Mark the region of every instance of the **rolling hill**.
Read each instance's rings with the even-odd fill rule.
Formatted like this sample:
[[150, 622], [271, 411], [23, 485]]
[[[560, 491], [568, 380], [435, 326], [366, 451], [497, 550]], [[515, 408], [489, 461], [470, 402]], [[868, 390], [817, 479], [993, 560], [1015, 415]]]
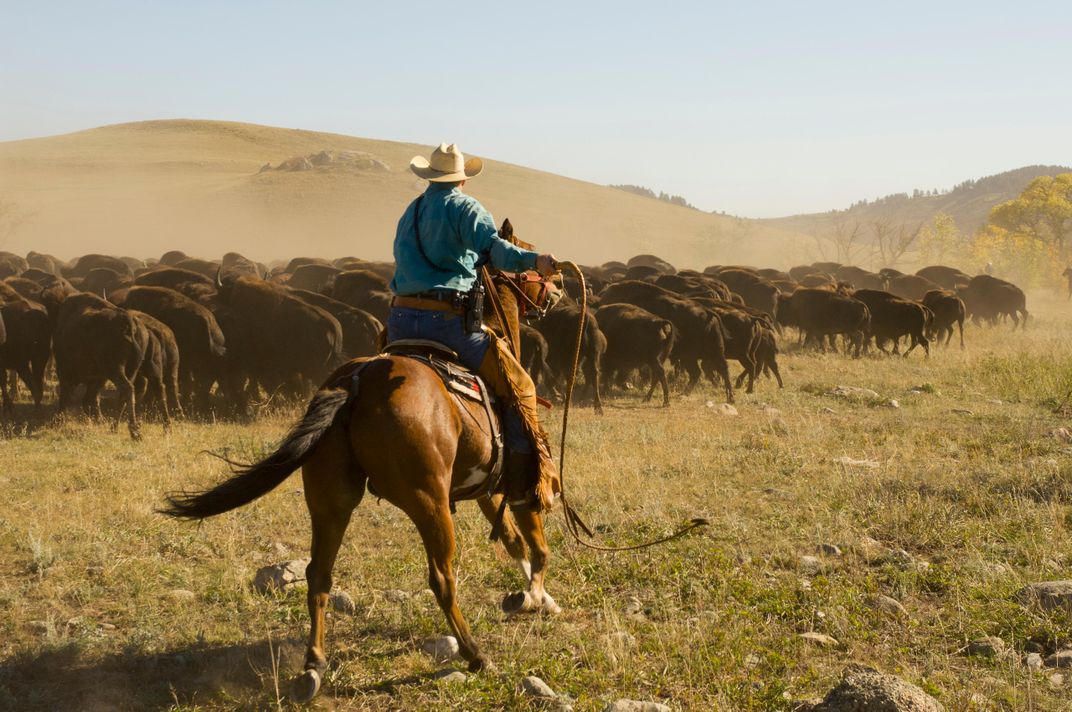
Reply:
[[[67, 257], [92, 251], [154, 257], [172, 248], [208, 258], [233, 249], [264, 261], [298, 255], [389, 258], [396, 220], [423, 185], [407, 170], [411, 156], [429, 153], [429, 147], [324, 133], [218, 121], [168, 120], [114, 125], [58, 136], [0, 143], [0, 202], [21, 218], [21, 224], [0, 237], [0, 249], [23, 253], [31, 249]], [[484, 174], [467, 187], [500, 220], [509, 216], [520, 236], [561, 257], [595, 264], [650, 251], [681, 265], [698, 266], [722, 261], [785, 262], [785, 245], [796, 245], [800, 239], [777, 226], [696, 211], [601, 186], [488, 159]]]

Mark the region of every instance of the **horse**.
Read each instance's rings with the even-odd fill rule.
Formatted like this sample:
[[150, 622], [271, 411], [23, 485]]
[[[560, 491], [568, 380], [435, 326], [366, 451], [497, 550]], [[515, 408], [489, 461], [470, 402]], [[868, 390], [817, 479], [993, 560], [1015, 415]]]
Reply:
[[[200, 520], [238, 508], [273, 490], [300, 466], [312, 529], [311, 558], [306, 570], [311, 625], [303, 672], [295, 679], [296, 698], [306, 702], [318, 693], [327, 664], [324, 629], [334, 564], [352, 514], [367, 490], [405, 511], [419, 532], [427, 555], [430, 585], [472, 673], [489, 667], [491, 663], [478, 646], [457, 603], [454, 567], [455, 543], [452, 493], [470, 491], [488, 478], [494, 459], [488, 419], [493, 416], [480, 404], [453, 396], [433, 369], [421, 361], [406, 356], [384, 355], [355, 359], [336, 369], [310, 400], [303, 416], [273, 453], [253, 464], [231, 463], [232, 476], [206, 492], [170, 494], [163, 513], [176, 518]], [[479, 508], [493, 525], [499, 540], [527, 580], [527, 589], [505, 595], [500, 607], [508, 615], [529, 612], [559, 613], [561, 609], [544, 587], [550, 556], [541, 512], [504, 512], [501, 493], [489, 494], [486, 487], [475, 494]], [[497, 296], [501, 305], [486, 316], [487, 325], [517, 344], [520, 302], [540, 303], [553, 289], [549, 282], [538, 283], [497, 275], [488, 294]], [[513, 233], [508, 220], [501, 231], [505, 239]]]

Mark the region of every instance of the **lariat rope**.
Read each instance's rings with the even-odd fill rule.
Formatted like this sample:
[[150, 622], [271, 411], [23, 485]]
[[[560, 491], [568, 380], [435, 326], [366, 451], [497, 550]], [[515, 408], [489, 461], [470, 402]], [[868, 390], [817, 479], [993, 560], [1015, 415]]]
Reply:
[[571, 372], [567, 384], [563, 412], [560, 446], [559, 468], [562, 508], [568, 530], [576, 542], [587, 548], [601, 551], [618, 552], [642, 549], [669, 542], [682, 537], [698, 527], [706, 526], [708, 522], [701, 518], [694, 518], [683, 528], [663, 538], [631, 546], [611, 547], [590, 543], [581, 538], [581, 531], [589, 538], [593, 537], [592, 533], [567, 500], [564, 472], [568, 420], [573, 391], [576, 383], [582, 345], [587, 322], [587, 291], [584, 275], [575, 263], [568, 261], [555, 262], [555, 268], [573, 273], [579, 283], [581, 307]]

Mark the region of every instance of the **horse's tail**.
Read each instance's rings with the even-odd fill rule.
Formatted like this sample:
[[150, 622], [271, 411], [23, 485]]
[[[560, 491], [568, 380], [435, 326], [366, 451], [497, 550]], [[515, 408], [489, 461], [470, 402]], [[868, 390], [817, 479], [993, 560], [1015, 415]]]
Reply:
[[303, 417], [290, 431], [281, 445], [272, 454], [253, 464], [238, 464], [225, 459], [232, 466], [233, 476], [209, 490], [191, 493], [172, 493], [167, 496], [167, 506], [159, 511], [169, 516], [185, 519], [203, 519], [238, 508], [266, 494], [280, 484], [303, 463], [330, 427], [334, 424], [351, 397], [346, 389], [319, 390], [311, 400]]

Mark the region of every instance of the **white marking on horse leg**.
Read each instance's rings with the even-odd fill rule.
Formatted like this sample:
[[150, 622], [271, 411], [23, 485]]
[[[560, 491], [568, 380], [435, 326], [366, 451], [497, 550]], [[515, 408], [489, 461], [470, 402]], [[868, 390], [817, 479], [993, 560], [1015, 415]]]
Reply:
[[530, 583], [532, 578], [531, 563], [526, 559], [516, 559], [515, 561], [519, 568], [525, 579], [526, 583]]
[[544, 590], [543, 595], [543, 603], [542, 608], [544, 612], [557, 615], [562, 611], [561, 607], [555, 602], [549, 593]]

